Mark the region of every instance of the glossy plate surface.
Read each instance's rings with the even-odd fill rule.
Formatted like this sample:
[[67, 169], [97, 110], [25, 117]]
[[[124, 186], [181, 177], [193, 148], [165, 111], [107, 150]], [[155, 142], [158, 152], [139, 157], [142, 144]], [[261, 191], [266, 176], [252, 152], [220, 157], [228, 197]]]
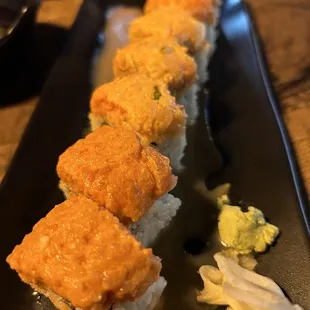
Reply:
[[[203, 177], [211, 187], [228, 182], [232, 183], [232, 199], [245, 205], [251, 203], [263, 210], [269, 220], [281, 228], [281, 236], [276, 246], [265, 255], [260, 257], [258, 271], [274, 279], [288, 294], [292, 300], [305, 308], [310, 308], [310, 268], [308, 216], [308, 204], [292, 154], [265, 70], [254, 30], [245, 7], [238, 1], [227, 1], [223, 6], [218, 47], [210, 65], [210, 95], [208, 101], [202, 93], [200, 102], [201, 110], [199, 121], [188, 133], [189, 143], [185, 157], [186, 172], [181, 176], [175, 194], [183, 200], [182, 208], [167, 230], [159, 237], [154, 247], [155, 253], [163, 258], [163, 274], [169, 282], [159, 308], [167, 310], [212, 309], [212, 307], [195, 302], [196, 290], [203, 287], [197, 271], [201, 264], [213, 264], [213, 254], [220, 249], [216, 230], [217, 224], [217, 210], [194, 189], [194, 184]], [[4, 260], [13, 248], [42, 216], [63, 199], [57, 188], [57, 179], [55, 168], [58, 156], [81, 136], [87, 123], [88, 102], [91, 90], [90, 79], [91, 57], [96, 36], [102, 24], [107, 4], [97, 4], [102, 1], [85, 1], [78, 18], [70, 34], [66, 49], [55, 65], [47, 82], [39, 103], [0, 189], [1, 222], [1, 252], [0, 267], [3, 283], [1, 291], [2, 309], [11, 310], [54, 309], [43, 297], [39, 303], [28, 287], [20, 282], [16, 274], [10, 270]], [[223, 156], [223, 166], [206, 129], [205, 114], [209, 121], [214, 141]], [[197, 245], [197, 240], [206, 246], [196, 255], [189, 255], [184, 250], [184, 242], [187, 249]]]

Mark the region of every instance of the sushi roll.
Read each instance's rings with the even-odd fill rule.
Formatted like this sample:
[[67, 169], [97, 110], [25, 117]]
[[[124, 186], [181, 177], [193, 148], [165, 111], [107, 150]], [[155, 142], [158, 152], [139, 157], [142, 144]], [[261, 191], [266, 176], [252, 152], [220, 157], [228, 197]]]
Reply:
[[134, 74], [114, 79], [113, 82], [103, 85], [94, 91], [90, 103], [90, 112], [89, 117], [92, 131], [106, 124], [112, 127], [127, 127], [133, 129], [139, 136], [142, 145], [146, 146], [152, 144], [164, 155], [170, 159], [171, 165], [175, 171], [180, 171], [182, 167], [181, 162], [186, 144], [185, 130], [186, 118], [184, 107], [175, 103], [175, 98], [171, 96], [166, 84], [161, 81], [157, 81], [150, 78], [145, 75]]
[[172, 95], [175, 96], [178, 103], [183, 105], [188, 116], [187, 123], [192, 124], [196, 119], [198, 112], [196, 99], [197, 93], [197, 87], [195, 82], [197, 81], [197, 66], [193, 58], [187, 54], [187, 48], [178, 44], [177, 40], [172, 37], [168, 38], [154, 37], [150, 37], [130, 44], [123, 48], [118, 50], [113, 61], [113, 69], [116, 77], [120, 77], [138, 73], [145, 74], [149, 77], [155, 80], [161, 80], [166, 83]]
[[151, 249], [145, 249], [125, 227], [108, 211], [85, 197], [79, 196], [73, 196], [53, 209], [35, 225], [31, 233], [25, 236], [21, 244], [16, 246], [7, 259], [11, 268], [17, 272], [22, 280], [31, 286], [37, 291], [49, 297], [58, 309], [69, 310], [73, 309], [88, 310], [104, 310], [109, 309], [115, 304], [121, 304], [126, 302], [123, 309], [129, 309], [126, 303], [131, 302], [138, 303], [141, 296], [145, 302], [145, 296], [149, 295], [165, 286], [165, 281], [159, 277], [161, 269], [161, 263], [159, 258], [154, 256]]
[[130, 42], [135, 42], [147, 38], [155, 36], [166, 38], [169, 37], [174, 37], [180, 45], [184, 46], [188, 49], [188, 53], [195, 59], [198, 69], [198, 76], [201, 83], [205, 82], [207, 78], [207, 68], [209, 49], [210, 45], [206, 40], [206, 28], [204, 24], [196, 20], [187, 12], [182, 9], [175, 7], [163, 7], [148, 14], [135, 19], [131, 24], [129, 28], [129, 38]]
[[59, 158], [57, 172], [68, 196], [81, 194], [91, 199], [118, 217], [120, 221], [127, 225], [139, 221], [148, 211], [155, 202], [176, 186], [176, 177], [171, 172], [168, 158], [162, 155], [152, 147], [142, 145], [140, 139], [132, 129], [121, 127], [114, 128], [107, 126], [103, 126], [88, 135], [85, 139], [81, 139], [63, 153]]
[[221, 0], [147, 0], [144, 7], [144, 12], [149, 13], [160, 8], [165, 7], [175, 7], [180, 8], [186, 11], [193, 16], [193, 17], [206, 25], [206, 40], [210, 43], [210, 47], [209, 52], [211, 56], [214, 50], [217, 37], [217, 33], [216, 29], [218, 24], [219, 13], [221, 4]]

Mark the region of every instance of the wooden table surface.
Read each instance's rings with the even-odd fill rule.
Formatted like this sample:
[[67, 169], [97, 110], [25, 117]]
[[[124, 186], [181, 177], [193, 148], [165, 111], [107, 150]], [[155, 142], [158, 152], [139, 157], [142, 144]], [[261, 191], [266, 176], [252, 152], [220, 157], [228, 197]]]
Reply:
[[[260, 33], [264, 43], [264, 47], [273, 77], [273, 82], [279, 98], [284, 118], [296, 152], [308, 192], [310, 193], [310, 55], [310, 18], [310, 4], [308, 0], [248, 0], [253, 12]], [[37, 97], [25, 102], [5, 107], [0, 109], [0, 179], [3, 177], [30, 117], [36, 105]], [[82, 0], [45, 0], [37, 17], [38, 22], [46, 21], [66, 27], [70, 27]]]

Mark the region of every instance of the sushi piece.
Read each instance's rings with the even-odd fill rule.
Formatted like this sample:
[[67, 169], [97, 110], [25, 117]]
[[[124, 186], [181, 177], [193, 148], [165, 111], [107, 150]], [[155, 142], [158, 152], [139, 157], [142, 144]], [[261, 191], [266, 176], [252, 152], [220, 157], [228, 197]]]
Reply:
[[152, 11], [151, 13], [135, 19], [131, 24], [129, 30], [129, 36], [130, 42], [135, 42], [147, 38], [155, 36], [163, 37], [165, 38], [172, 37], [176, 38], [178, 43], [188, 49], [188, 53], [195, 59], [198, 69], [198, 73], [199, 81], [203, 83], [207, 78], [208, 51], [210, 46], [206, 39], [206, 28], [204, 24], [195, 19], [187, 12], [182, 9], [175, 7], [165, 7]]
[[160, 8], [165, 7], [175, 7], [180, 8], [186, 11], [190, 14], [195, 18], [206, 25], [206, 38], [210, 45], [209, 53], [212, 54], [214, 50], [217, 37], [217, 33], [216, 28], [218, 24], [221, 2], [220, 0], [147, 0], [144, 7], [144, 12], [149, 13]]
[[198, 51], [206, 45], [204, 24], [192, 18], [188, 12], [176, 7], [164, 7], [153, 11], [149, 14], [137, 18], [129, 25], [129, 38], [130, 42], [133, 42], [150, 37], [157, 36], [164, 38], [175, 37], [177, 40], [178, 44], [185, 46], [190, 54], [193, 54]]
[[153, 144], [161, 153], [169, 158], [172, 166], [175, 170], [179, 171], [182, 167], [181, 162], [186, 144], [185, 132], [186, 116], [184, 111], [184, 107], [175, 103], [175, 98], [171, 96], [166, 84], [161, 81], [156, 81], [144, 75], [135, 74], [115, 79], [113, 82], [101, 86], [93, 93], [90, 104], [90, 113], [89, 117], [91, 125], [91, 129], [95, 130], [105, 124], [114, 127], [127, 127], [132, 129], [138, 134], [142, 144], [147, 145]]
[[31, 233], [25, 236], [21, 244], [16, 246], [12, 253], [8, 256], [7, 261], [12, 269], [16, 271], [24, 282], [30, 285], [37, 291], [49, 297], [58, 309], [104, 310], [109, 309], [113, 304], [131, 301], [135, 301], [146, 292], [149, 287], [158, 280], [161, 268], [160, 259], [154, 256], [151, 249], [145, 249], [111, 213], [85, 197], [75, 196], [57, 206], [35, 225]]
[[196, 100], [196, 90], [195, 83], [197, 80], [197, 66], [193, 58], [187, 54], [187, 48], [178, 44], [176, 39], [172, 37], [168, 38], [154, 37], [150, 37], [130, 44], [123, 48], [118, 50], [113, 62], [113, 69], [116, 77], [120, 77], [138, 73], [145, 74], [149, 77], [155, 80], [161, 80], [166, 83], [172, 95], [176, 97], [176, 101], [180, 104], [184, 105], [188, 118], [188, 124], [195, 122], [198, 112]]
[[62, 182], [62, 186], [69, 195], [82, 194], [91, 199], [114, 214], [126, 225], [141, 219], [154, 203], [158, 199], [171, 190], [176, 184], [176, 178], [171, 172], [168, 158], [162, 155], [152, 147], [142, 145], [140, 139], [132, 129], [121, 127], [114, 128], [107, 126], [103, 126], [88, 135], [85, 139], [81, 139], [63, 153], [59, 158], [57, 172]]

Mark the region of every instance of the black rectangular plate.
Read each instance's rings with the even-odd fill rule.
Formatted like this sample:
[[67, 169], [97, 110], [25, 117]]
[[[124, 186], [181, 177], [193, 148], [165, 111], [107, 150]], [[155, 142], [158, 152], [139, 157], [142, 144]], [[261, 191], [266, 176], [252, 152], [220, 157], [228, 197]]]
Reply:
[[[288, 294], [292, 300], [305, 308], [310, 308], [309, 208], [307, 199], [287, 136], [268, 78], [254, 29], [245, 6], [239, 1], [230, 0], [223, 4], [218, 47], [210, 65], [210, 96], [205, 110], [205, 95], [201, 95], [201, 112], [198, 122], [188, 133], [189, 143], [185, 159], [186, 171], [180, 178], [175, 194], [183, 200], [183, 206], [167, 231], [159, 238], [154, 246], [155, 253], [163, 258], [163, 274], [169, 282], [164, 294], [162, 308], [166, 310], [211, 309], [208, 305], [200, 305], [195, 302], [196, 290], [203, 287], [197, 271], [200, 265], [213, 263], [212, 255], [220, 248], [217, 236], [217, 211], [192, 187], [199, 178], [206, 178], [210, 187], [228, 182], [232, 183], [232, 198], [245, 204], [252, 203], [263, 211], [271, 222], [280, 227], [281, 236], [275, 247], [259, 259], [258, 271], [274, 279]], [[36, 303], [37, 298], [31, 295], [31, 291], [5, 263], [5, 258], [39, 219], [63, 199], [57, 188], [57, 178], [55, 170], [58, 156], [81, 136], [87, 120], [88, 104], [91, 88], [90, 81], [91, 57], [96, 36], [102, 24], [108, 2], [89, 0], [84, 2], [63, 54], [58, 60], [47, 82], [39, 103], [33, 115], [0, 189], [1, 221], [1, 252], [0, 267], [3, 284], [1, 290], [1, 308], [8, 310], [53, 309], [43, 297], [40, 304]], [[200, 255], [189, 256], [183, 249], [184, 242], [192, 238], [199, 238], [208, 244]], [[223, 156], [223, 166], [219, 169], [219, 158], [206, 128], [205, 113], [210, 123], [214, 141]], [[140, 3], [132, 0], [128, 5]]]

